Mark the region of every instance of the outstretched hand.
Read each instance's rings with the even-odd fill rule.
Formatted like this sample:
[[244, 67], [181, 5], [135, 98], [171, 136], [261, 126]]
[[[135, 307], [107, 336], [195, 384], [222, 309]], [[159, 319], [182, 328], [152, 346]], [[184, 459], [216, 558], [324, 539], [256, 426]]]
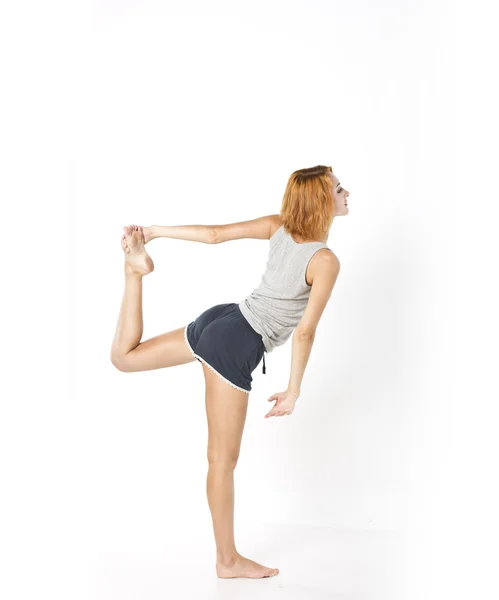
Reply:
[[268, 400], [269, 402], [276, 401], [276, 403], [272, 409], [265, 415], [265, 418], [272, 416], [279, 416], [288, 415], [292, 413], [294, 409], [296, 401], [300, 395], [289, 391], [284, 391], [272, 395]]

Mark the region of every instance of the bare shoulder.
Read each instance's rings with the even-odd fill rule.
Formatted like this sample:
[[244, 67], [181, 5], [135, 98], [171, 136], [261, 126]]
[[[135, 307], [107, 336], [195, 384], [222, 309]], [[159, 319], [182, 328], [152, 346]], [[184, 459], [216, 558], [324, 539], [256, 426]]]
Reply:
[[313, 336], [327, 304], [331, 296], [339, 271], [340, 265], [339, 261], [334, 252], [327, 248], [320, 248], [313, 256], [308, 269], [313, 271], [312, 279], [310, 294], [305, 310], [296, 328], [295, 333], [299, 335]]
[[272, 214], [274, 215], [270, 215], [270, 237], [272, 237], [277, 230], [282, 224], [283, 222], [280, 214]]
[[340, 269], [340, 261], [334, 252], [328, 248], [322, 248], [313, 255], [307, 270], [307, 278], [311, 281], [310, 285], [313, 285], [314, 280], [325, 280], [332, 281], [333, 286]]
[[321, 248], [315, 255], [319, 258], [320, 264], [324, 265], [324, 268], [340, 268], [340, 262], [336, 254], [329, 248]]

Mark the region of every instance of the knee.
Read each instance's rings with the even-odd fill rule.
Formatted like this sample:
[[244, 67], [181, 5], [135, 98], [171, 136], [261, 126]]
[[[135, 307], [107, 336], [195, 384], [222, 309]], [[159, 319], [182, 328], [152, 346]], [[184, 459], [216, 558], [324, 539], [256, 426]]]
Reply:
[[209, 449], [207, 456], [208, 462], [210, 468], [217, 468], [225, 470], [234, 470], [237, 464], [239, 456], [239, 452], [230, 452], [210, 451]]

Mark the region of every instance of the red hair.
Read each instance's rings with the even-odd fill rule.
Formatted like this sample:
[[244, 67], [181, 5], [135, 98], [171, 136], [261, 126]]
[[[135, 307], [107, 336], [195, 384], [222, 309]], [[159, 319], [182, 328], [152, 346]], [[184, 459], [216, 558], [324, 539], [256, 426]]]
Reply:
[[314, 167], [301, 169], [293, 172], [288, 180], [282, 202], [280, 214], [285, 230], [291, 235], [296, 235], [305, 240], [315, 240], [322, 239], [328, 232], [334, 217], [334, 201], [332, 189], [332, 180], [330, 175], [333, 171], [331, 166], [318, 165]]

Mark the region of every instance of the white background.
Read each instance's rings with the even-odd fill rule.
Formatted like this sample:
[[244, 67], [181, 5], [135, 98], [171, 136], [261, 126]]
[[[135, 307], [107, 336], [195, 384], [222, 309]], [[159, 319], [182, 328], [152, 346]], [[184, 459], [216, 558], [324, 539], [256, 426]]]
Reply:
[[[492, 589], [488, 578], [497, 563], [487, 545], [497, 535], [496, 396], [491, 377], [497, 365], [496, 319], [491, 285], [497, 276], [493, 247], [496, 188], [481, 192], [486, 177], [473, 176], [473, 168], [494, 172], [493, 152], [477, 160], [498, 121], [485, 115], [493, 104], [487, 89], [487, 15], [450, 2], [139, 2], [52, 3], [49, 9], [30, 2], [1, 10], [3, 208], [8, 236], [4, 285], [4, 378], [1, 427], [3, 582], [10, 598], [67, 596], [89, 598], [94, 570], [104, 552], [149, 551], [187, 542], [215, 549], [205, 489], [207, 436], [202, 369], [198, 362], [163, 371], [121, 374], [108, 359], [123, 290], [122, 225], [134, 223], [170, 225], [228, 223], [278, 212], [287, 179], [296, 168], [330, 164], [349, 193], [350, 215], [334, 221], [327, 243], [340, 258], [342, 271], [319, 327], [295, 412], [287, 419], [264, 419], [270, 394], [285, 388], [289, 376], [290, 342], [266, 356], [267, 375], [256, 369], [236, 478], [236, 529], [265, 523], [321, 526], [350, 531], [378, 530], [396, 535], [403, 555], [405, 598], [433, 598]], [[258, 285], [267, 258], [268, 242], [244, 240], [213, 246], [161, 238], [147, 246], [157, 268], [144, 281], [144, 339], [183, 326], [213, 304], [240, 301]], [[466, 141], [480, 131], [485, 141]]]

